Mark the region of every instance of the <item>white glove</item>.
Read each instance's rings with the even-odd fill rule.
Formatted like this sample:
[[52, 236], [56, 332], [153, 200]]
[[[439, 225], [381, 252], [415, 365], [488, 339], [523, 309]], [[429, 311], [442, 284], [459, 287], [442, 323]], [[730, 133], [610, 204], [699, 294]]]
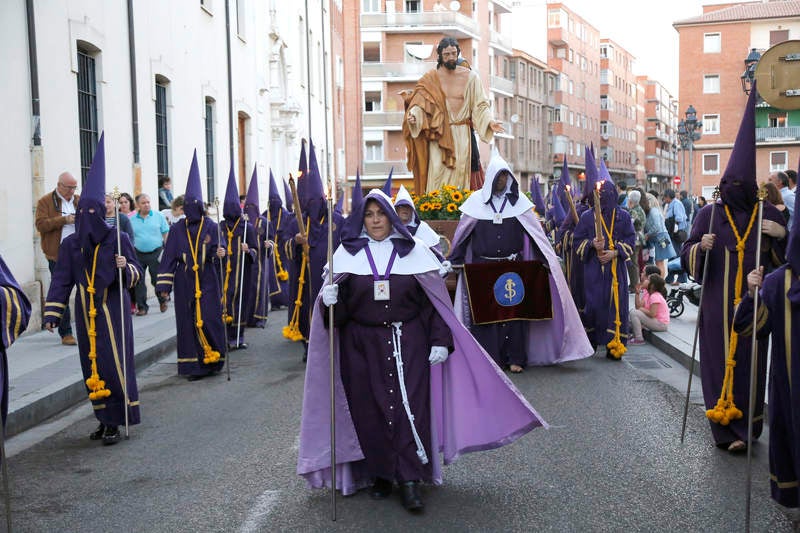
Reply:
[[452, 265], [450, 261], [446, 260], [441, 262], [441, 266], [449, 273], [452, 273], [453, 271]]
[[326, 286], [322, 288], [322, 297], [323, 303], [327, 306], [332, 306], [338, 302], [338, 284], [332, 284]]
[[432, 346], [431, 351], [429, 357], [429, 361], [431, 365], [439, 364], [445, 362], [449, 356], [449, 352], [446, 347], [438, 346]]

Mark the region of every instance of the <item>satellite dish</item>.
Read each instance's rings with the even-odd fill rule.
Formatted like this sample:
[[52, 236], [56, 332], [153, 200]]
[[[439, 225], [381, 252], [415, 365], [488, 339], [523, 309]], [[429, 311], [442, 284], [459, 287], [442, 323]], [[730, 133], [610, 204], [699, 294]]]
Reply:
[[777, 109], [788, 110], [800, 109], [800, 67], [800, 40], [789, 40], [778, 44], [768, 49], [761, 57], [756, 67], [754, 76], [757, 81], [757, 89], [760, 96], [768, 103]]
[[433, 49], [433, 45], [429, 44], [406, 44], [406, 52], [413, 57], [420, 60], [425, 60], [429, 58], [432, 54]]
[[517, 124], [518, 123], [520, 119], [518, 114], [513, 114], [512, 116], [511, 114], [510, 120], [513, 124]]
[[454, 0], [450, 2], [449, 7], [451, 11], [459, 11], [461, 6], [461, 4], [458, 0]]

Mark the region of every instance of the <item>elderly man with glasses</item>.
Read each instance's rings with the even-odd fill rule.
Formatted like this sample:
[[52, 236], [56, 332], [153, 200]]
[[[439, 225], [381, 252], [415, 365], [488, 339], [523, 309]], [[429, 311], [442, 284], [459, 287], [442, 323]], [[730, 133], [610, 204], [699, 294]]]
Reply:
[[[54, 271], [61, 242], [68, 236], [75, 233], [75, 214], [79, 196], [75, 192], [78, 186], [76, 178], [70, 172], [63, 172], [58, 177], [56, 188], [39, 199], [36, 210], [35, 219], [35, 225], [41, 236], [41, 247], [47, 259], [51, 276]], [[67, 345], [76, 345], [77, 343], [72, 331], [69, 305], [67, 302], [58, 329], [62, 344]]]

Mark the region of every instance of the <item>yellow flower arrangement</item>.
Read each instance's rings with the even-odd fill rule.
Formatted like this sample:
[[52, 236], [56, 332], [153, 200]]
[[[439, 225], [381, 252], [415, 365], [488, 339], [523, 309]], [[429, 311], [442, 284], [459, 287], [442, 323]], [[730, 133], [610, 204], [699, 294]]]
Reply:
[[451, 185], [444, 185], [439, 189], [434, 190], [429, 193], [420, 195], [412, 195], [413, 201], [421, 219], [426, 220], [457, 220], [460, 216], [459, 206], [470, 196], [471, 191], [464, 189], [460, 189]]

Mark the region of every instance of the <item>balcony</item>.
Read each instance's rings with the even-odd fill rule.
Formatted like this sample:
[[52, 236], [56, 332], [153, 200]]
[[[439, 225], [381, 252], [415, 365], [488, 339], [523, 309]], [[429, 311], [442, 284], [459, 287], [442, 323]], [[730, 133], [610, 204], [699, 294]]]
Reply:
[[512, 2], [505, 0], [491, 0], [495, 6], [494, 12], [497, 14], [510, 13], [512, 12]]
[[510, 35], [505, 35], [492, 29], [491, 28], [489, 38], [489, 45], [502, 55], [512, 55], [513, 51], [513, 44]]
[[490, 90], [508, 97], [514, 97], [514, 81], [501, 77], [492, 75], [490, 79]]
[[791, 127], [766, 127], [756, 128], [756, 142], [775, 142], [798, 141], [800, 140], [800, 127], [796, 126]]
[[392, 63], [369, 62], [361, 64], [361, 72], [362, 80], [369, 81], [404, 82], [409, 82], [417, 80], [428, 71], [436, 67], [436, 62], [410, 63]]
[[410, 174], [406, 166], [406, 160], [401, 161], [364, 161], [363, 168], [363, 174], [362, 178], [368, 179], [373, 176], [378, 175], [385, 179], [391, 169], [394, 168], [394, 176]]
[[399, 111], [397, 112], [366, 112], [362, 113], [362, 120], [364, 128], [385, 130], [390, 131], [400, 131], [402, 128], [402, 123], [404, 112]]
[[477, 22], [471, 18], [458, 12], [446, 11], [442, 12], [400, 13], [365, 13], [361, 15], [361, 31], [381, 31], [395, 33], [411, 32], [416, 33], [437, 33], [459, 38], [480, 38], [479, 30]]

